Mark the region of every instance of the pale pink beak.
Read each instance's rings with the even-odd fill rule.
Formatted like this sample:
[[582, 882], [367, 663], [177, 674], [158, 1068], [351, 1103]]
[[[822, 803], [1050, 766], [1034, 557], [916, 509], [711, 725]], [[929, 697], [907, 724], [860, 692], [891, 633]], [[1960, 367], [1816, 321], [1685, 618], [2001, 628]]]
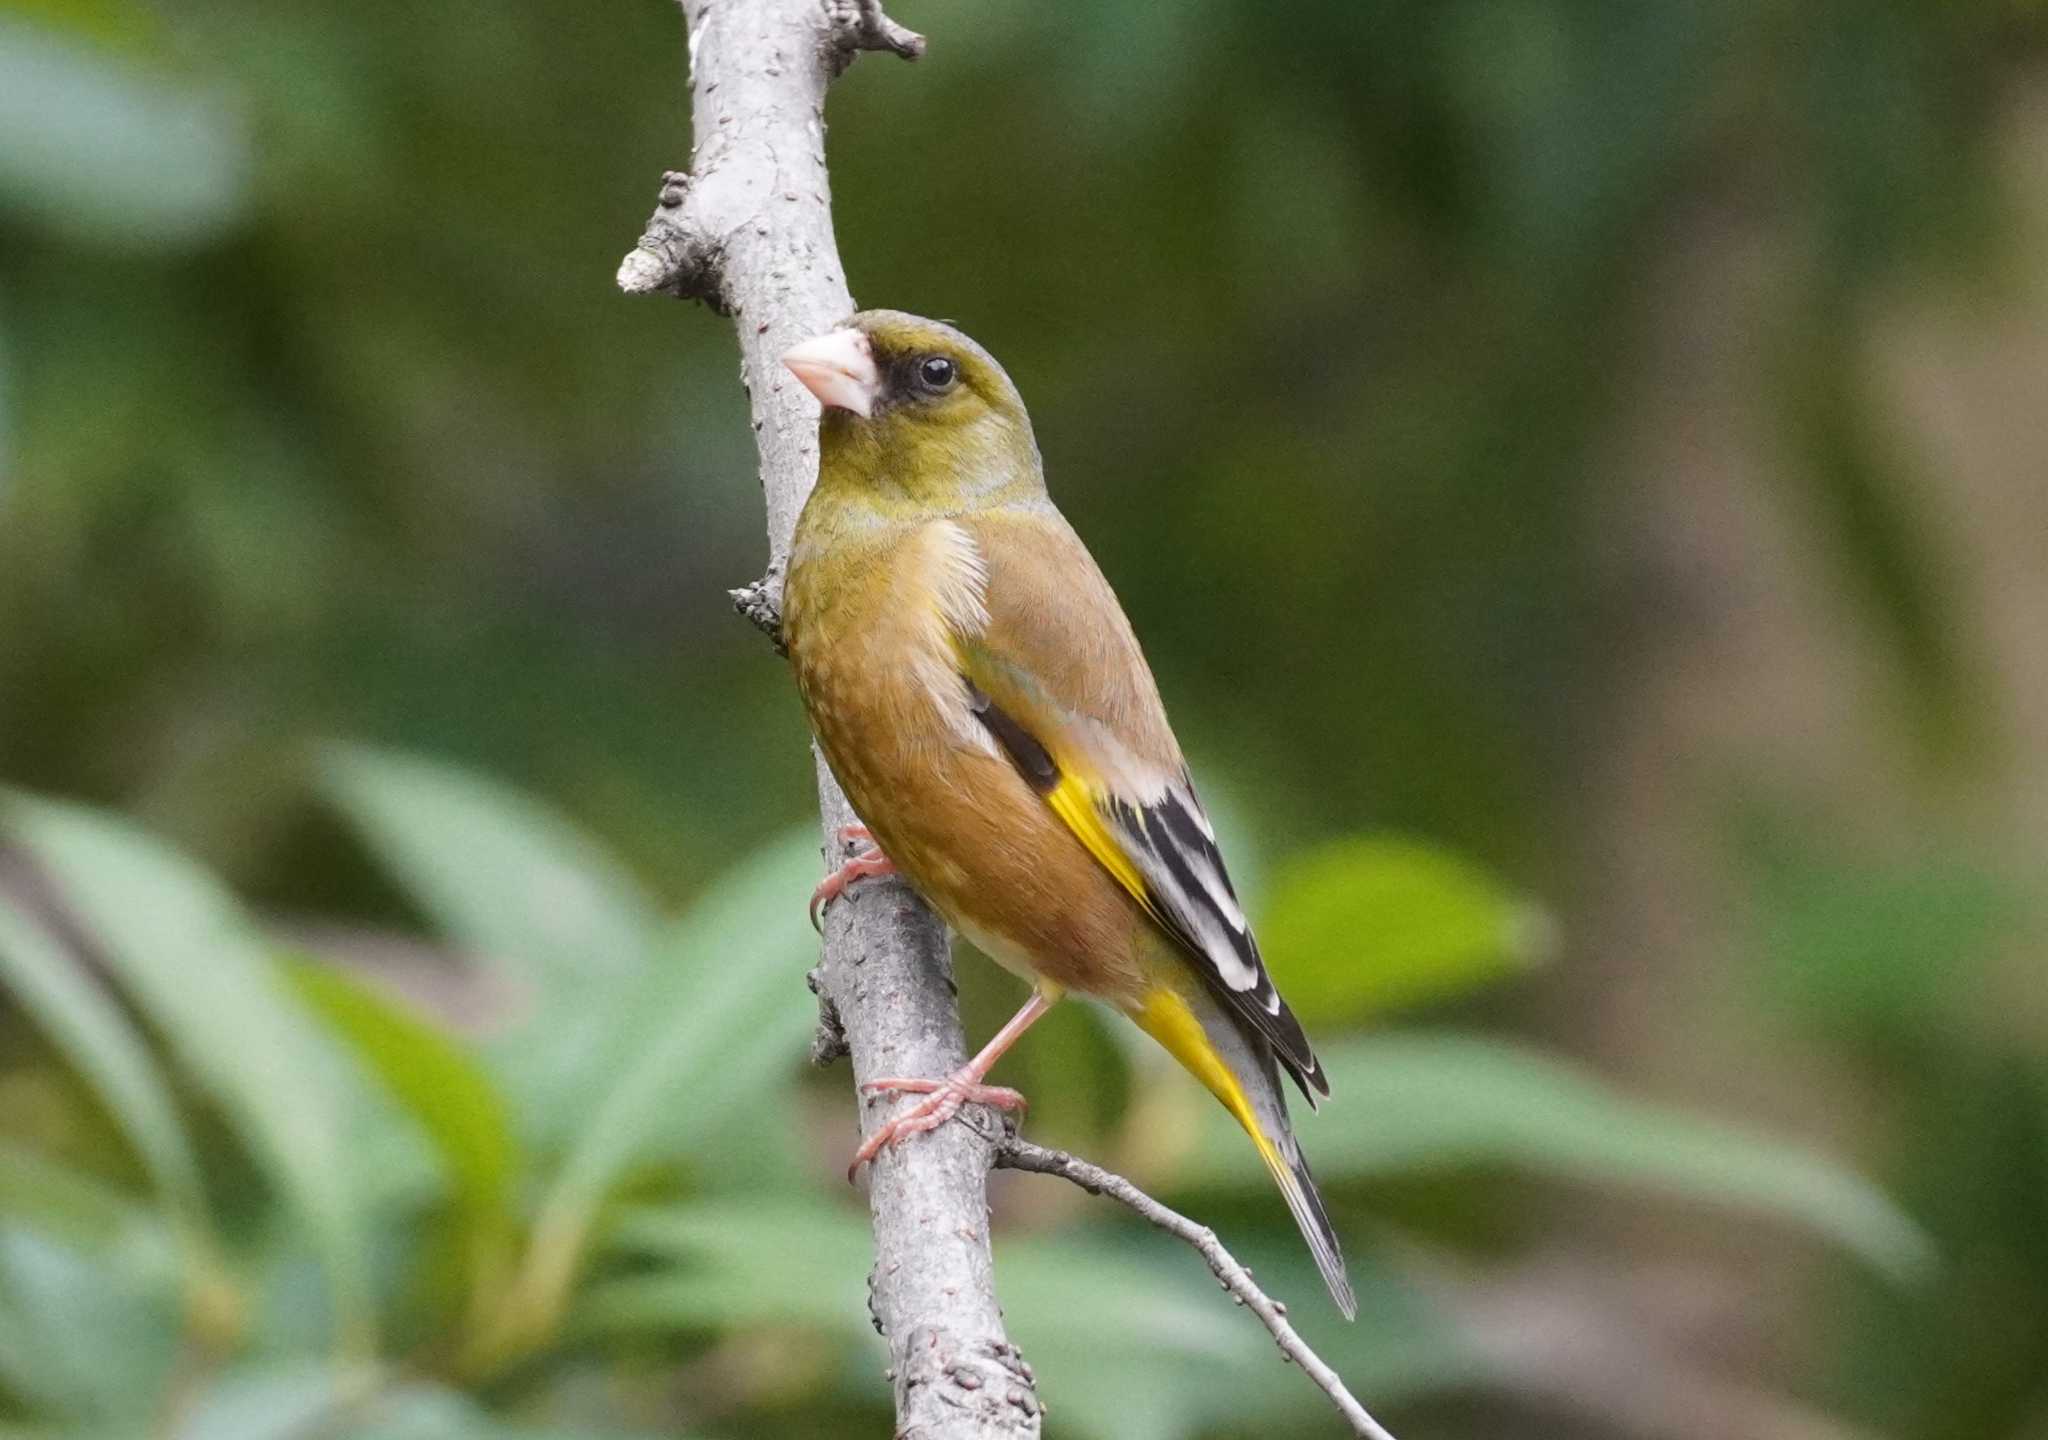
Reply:
[[846, 409], [863, 417], [870, 416], [882, 382], [867, 335], [848, 327], [803, 341], [782, 355], [781, 361], [825, 407]]

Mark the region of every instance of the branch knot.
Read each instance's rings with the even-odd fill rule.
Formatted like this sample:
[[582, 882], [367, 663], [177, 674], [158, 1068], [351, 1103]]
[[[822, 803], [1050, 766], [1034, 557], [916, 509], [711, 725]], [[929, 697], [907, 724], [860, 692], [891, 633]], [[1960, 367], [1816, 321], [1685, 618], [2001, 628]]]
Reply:
[[734, 308], [727, 295], [723, 246], [693, 221], [688, 204], [694, 178], [685, 171], [665, 172], [656, 209], [636, 247], [623, 258], [617, 274], [618, 287], [627, 294], [665, 293], [684, 299], [699, 300], [721, 315], [730, 315]]
[[735, 610], [750, 623], [767, 635], [777, 654], [787, 658], [788, 652], [782, 630], [781, 617], [777, 595], [779, 588], [777, 574], [772, 568], [770, 573], [755, 581], [729, 591]]
[[886, 15], [879, 0], [826, 0], [834, 76], [841, 75], [860, 51], [889, 51], [907, 60], [919, 59], [925, 52], [928, 43], [924, 36], [903, 26]]
[[810, 1061], [813, 1066], [823, 1068], [851, 1054], [845, 1033], [844, 1024], [837, 1007], [824, 983], [821, 964], [806, 973], [806, 985], [818, 1000], [818, 1024], [812, 1040]]

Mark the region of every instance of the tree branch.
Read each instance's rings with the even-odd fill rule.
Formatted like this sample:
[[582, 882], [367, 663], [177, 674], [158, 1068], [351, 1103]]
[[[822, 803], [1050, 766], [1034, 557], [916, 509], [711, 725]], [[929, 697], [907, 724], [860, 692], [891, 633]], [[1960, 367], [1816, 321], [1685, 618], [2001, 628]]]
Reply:
[[[925, 39], [888, 19], [877, 0], [681, 0], [689, 34], [694, 144], [691, 171], [665, 174], [656, 211], [617, 274], [622, 290], [697, 299], [734, 320], [759, 451], [771, 560], [765, 577], [731, 593], [737, 610], [781, 647], [779, 595], [795, 521], [816, 476], [816, 403], [781, 372], [779, 354], [853, 312], [831, 225], [822, 118], [826, 87], [864, 49], [918, 58]], [[870, 1168], [870, 1204], [876, 1244], [869, 1308], [890, 1352], [899, 1440], [1029, 1440], [1041, 1431], [1033, 1374], [1005, 1334], [993, 1287], [985, 1189], [990, 1165], [1051, 1174], [1115, 1199], [1196, 1248], [1227, 1291], [1262, 1320], [1280, 1348], [1326, 1393], [1359, 1437], [1391, 1440], [1209, 1230], [1167, 1208], [1121, 1177], [1072, 1156], [1019, 1141], [994, 1114], [991, 1125], [949, 1124], [882, 1153]], [[966, 1060], [944, 926], [901, 881], [870, 879], [826, 909], [824, 959], [808, 978], [821, 1006], [815, 1061], [852, 1056], [856, 1087], [881, 1074], [949, 1074]], [[828, 858], [842, 859], [838, 831], [856, 818], [822, 760], [814, 755]], [[866, 1132], [903, 1102], [884, 1096], [857, 1100]]]
[[[914, 59], [924, 40], [888, 19], [874, 0], [682, 0], [690, 55], [694, 146], [690, 171], [664, 175], [658, 206], [617, 274], [622, 290], [699, 299], [734, 321], [759, 452], [771, 564], [764, 580], [734, 595], [744, 615], [776, 635], [780, 586], [797, 515], [815, 479], [818, 408], [778, 363], [782, 351], [843, 321], [853, 310], [831, 225], [822, 113], [828, 84], [861, 50], [886, 50]], [[889, 1350], [899, 1440], [1031, 1440], [1040, 1433], [1040, 1410], [1030, 1369], [1007, 1339], [994, 1293], [985, 1189], [994, 1147], [970, 1125], [949, 1125], [883, 1153], [870, 1168], [870, 1205], [876, 1245], [870, 1307]], [[829, 908], [817, 980], [822, 1012], [839, 1025], [820, 1050], [850, 1052], [857, 1086], [880, 1075], [947, 1075], [966, 1060], [944, 927], [900, 881], [869, 879]], [[829, 771], [814, 755], [824, 833], [835, 862], [837, 831], [856, 819]], [[857, 1100], [863, 1129], [870, 1129], [907, 1100], [885, 1096]]]
[[1010, 1134], [996, 1152], [996, 1167], [1061, 1177], [1089, 1192], [1115, 1199], [1158, 1228], [1186, 1242], [1200, 1254], [1227, 1293], [1261, 1320], [1286, 1358], [1294, 1362], [1325, 1393], [1356, 1435], [1369, 1440], [1395, 1440], [1350, 1393], [1337, 1373], [1310, 1348], [1288, 1321], [1284, 1304], [1271, 1298], [1256, 1285], [1249, 1271], [1230, 1254], [1213, 1231], [1165, 1206], [1127, 1179], [1067, 1153], [1026, 1142]]

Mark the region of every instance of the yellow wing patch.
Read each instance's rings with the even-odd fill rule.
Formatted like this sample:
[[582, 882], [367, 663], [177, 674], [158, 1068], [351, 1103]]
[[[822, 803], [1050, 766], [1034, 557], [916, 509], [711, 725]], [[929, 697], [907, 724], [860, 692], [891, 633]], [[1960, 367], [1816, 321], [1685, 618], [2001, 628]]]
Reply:
[[1106, 824], [1087, 785], [1062, 764], [1062, 778], [1045, 796], [1047, 803], [1097, 860], [1155, 919], [1159, 918], [1143, 878]]

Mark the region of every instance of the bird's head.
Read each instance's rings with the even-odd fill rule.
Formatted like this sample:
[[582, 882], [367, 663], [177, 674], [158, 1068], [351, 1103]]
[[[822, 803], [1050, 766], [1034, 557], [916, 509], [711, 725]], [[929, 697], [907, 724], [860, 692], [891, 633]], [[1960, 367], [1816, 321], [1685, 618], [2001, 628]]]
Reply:
[[960, 499], [1037, 472], [1037, 452], [1024, 404], [1003, 368], [981, 346], [948, 324], [896, 311], [873, 310], [856, 313], [845, 326], [801, 343], [782, 355], [782, 362], [825, 407], [820, 431], [825, 465], [894, 481], [941, 501], [943, 489], [961, 488]]

